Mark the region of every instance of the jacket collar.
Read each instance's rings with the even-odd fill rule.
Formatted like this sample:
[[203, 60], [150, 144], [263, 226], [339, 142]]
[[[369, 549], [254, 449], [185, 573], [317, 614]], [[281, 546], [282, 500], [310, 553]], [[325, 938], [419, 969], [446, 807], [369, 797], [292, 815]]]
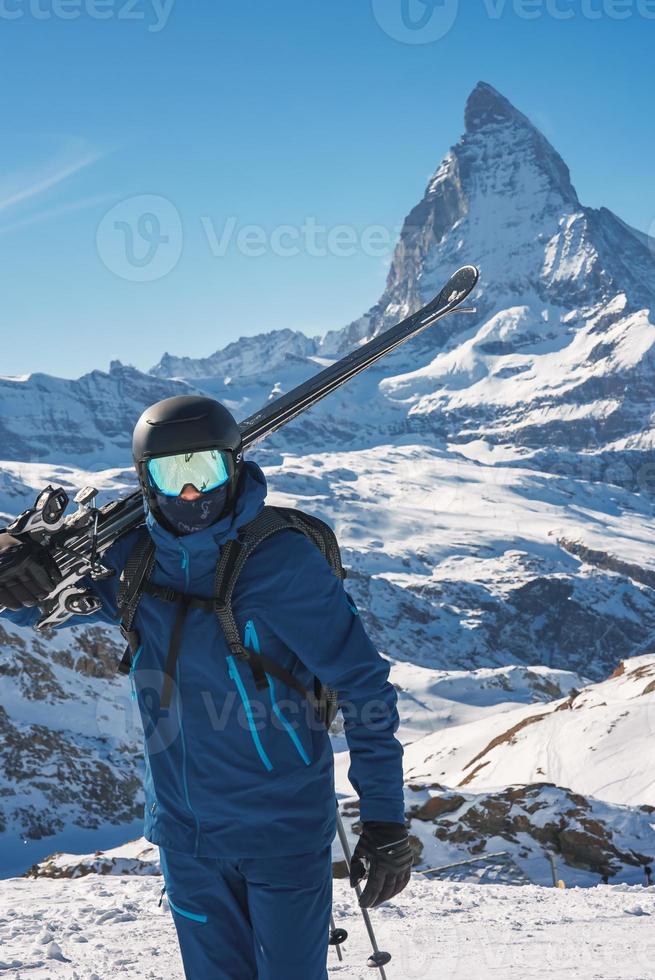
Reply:
[[254, 519], [263, 508], [267, 492], [266, 478], [262, 470], [255, 462], [249, 460], [244, 463], [243, 471], [238, 484], [236, 502], [231, 512], [209, 527], [188, 535], [177, 536], [160, 525], [146, 507], [146, 523], [160, 558], [173, 557], [178, 561], [182, 547], [192, 558], [210, 554], [215, 562], [217, 550], [227, 541], [236, 537], [238, 529], [243, 525]]

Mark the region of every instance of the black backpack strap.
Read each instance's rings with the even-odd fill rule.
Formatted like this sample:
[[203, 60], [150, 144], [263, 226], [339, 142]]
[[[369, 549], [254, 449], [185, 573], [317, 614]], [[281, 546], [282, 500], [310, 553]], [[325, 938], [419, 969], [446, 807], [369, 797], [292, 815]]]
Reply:
[[[278, 664], [263, 655], [245, 647], [241, 639], [232, 604], [235, 586], [247, 559], [268, 537], [282, 530], [294, 530], [310, 538], [328, 561], [335, 575], [341, 579], [345, 577], [336, 536], [329, 526], [320, 520], [293, 509], [265, 506], [258, 516], [243, 528], [238, 538], [230, 540], [223, 547], [215, 576], [215, 611], [231, 652], [236, 657], [247, 662], [251, 670], [257, 689], [265, 689], [268, 685], [267, 674], [277, 678], [300, 693], [309, 700], [322, 717], [333, 711], [326, 712], [327, 690], [316, 678], [314, 691], [309, 691], [292, 675]], [[336, 692], [329, 692], [336, 705]]]
[[186, 601], [189, 609], [199, 609], [207, 613], [214, 613], [214, 601], [211, 599], [205, 599], [185, 593], [180, 593], [166, 586], [157, 585], [148, 581], [143, 583], [141, 592], [164, 601], [175, 603]]
[[[243, 527], [238, 537], [229, 541], [223, 546], [215, 576], [215, 611], [232, 654], [241, 659], [251, 659], [251, 654], [242, 643], [232, 607], [234, 589], [245, 563], [252, 553], [270, 536], [282, 530], [291, 529], [307, 533], [297, 516], [298, 512], [266, 505], [256, 518]], [[325, 555], [327, 547], [322, 537], [312, 529], [312, 538]], [[267, 683], [265, 679], [256, 685], [265, 687]]]
[[174, 679], [176, 673], [182, 637], [183, 628], [190, 605], [190, 596], [180, 594], [177, 603], [177, 611], [170, 637], [164, 672], [164, 676], [160, 698], [160, 707], [163, 711], [169, 709], [172, 696]]
[[[347, 577], [347, 572], [342, 563], [340, 548], [334, 531], [328, 524], [313, 515], [309, 515], [297, 509], [277, 508], [278, 511], [282, 511], [293, 527], [307, 536], [319, 549], [329, 564], [335, 576], [341, 581]], [[338, 709], [338, 692], [323, 683], [318, 677], [314, 677], [314, 705], [319, 717], [329, 730], [336, 716]]]
[[327, 560], [336, 576], [342, 580], [346, 577], [336, 536], [330, 527], [319, 519], [290, 508], [265, 506], [258, 516], [245, 526], [237, 539], [232, 539], [223, 546], [215, 577], [215, 609], [224, 631], [230, 648], [235, 655], [242, 656], [242, 647], [237, 626], [232, 611], [232, 600], [235, 585], [246, 561], [253, 551], [271, 535], [282, 530], [295, 530], [310, 538]]
[[139, 536], [121, 574], [117, 598], [117, 607], [120, 614], [120, 630], [128, 644], [118, 669], [122, 673], [126, 674], [130, 671], [132, 660], [140, 645], [139, 632], [133, 629], [133, 623], [145, 583], [150, 575], [154, 564], [155, 546], [145, 525], [139, 529]]
[[[140, 582], [139, 599], [144, 593], [151, 596], [177, 605], [177, 611], [170, 637], [168, 650], [164, 670], [164, 676], [160, 698], [160, 709], [167, 710], [170, 706], [174, 681], [179, 655], [183, 628], [189, 609], [200, 609], [207, 613], [213, 613], [214, 605], [213, 600], [204, 599], [184, 593], [180, 593], [169, 587], [154, 584], [148, 581], [147, 577]], [[137, 631], [131, 631], [133, 636]]]
[[280, 513], [284, 515], [291, 527], [299, 531], [309, 537], [321, 552], [329, 564], [336, 577], [342, 580], [348, 577], [342, 563], [340, 550], [335, 533], [329, 525], [313, 515], [309, 515], [297, 509], [285, 508], [274, 508]]
[[251, 553], [270, 535], [290, 525], [279, 516], [274, 508], [265, 506], [258, 516], [243, 528], [239, 537], [230, 540], [223, 546], [215, 574], [214, 609], [232, 655], [248, 662], [258, 691], [269, 686], [261, 656], [245, 647], [241, 639], [232, 606], [234, 588], [244, 565]]

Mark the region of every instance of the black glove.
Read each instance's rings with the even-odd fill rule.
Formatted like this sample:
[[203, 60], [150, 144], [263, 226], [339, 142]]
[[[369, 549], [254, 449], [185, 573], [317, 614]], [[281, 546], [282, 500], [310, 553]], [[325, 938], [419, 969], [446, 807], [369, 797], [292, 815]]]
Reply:
[[24, 607], [32, 607], [50, 594], [61, 580], [62, 576], [56, 564], [46, 549], [30, 539], [19, 540], [6, 531], [0, 531], [0, 606], [16, 611]]
[[359, 902], [361, 907], [372, 908], [390, 899], [402, 891], [410, 880], [413, 857], [406, 828], [403, 824], [387, 822], [364, 822], [362, 833], [354, 852], [350, 869], [350, 884], [352, 888], [365, 877], [368, 881]]

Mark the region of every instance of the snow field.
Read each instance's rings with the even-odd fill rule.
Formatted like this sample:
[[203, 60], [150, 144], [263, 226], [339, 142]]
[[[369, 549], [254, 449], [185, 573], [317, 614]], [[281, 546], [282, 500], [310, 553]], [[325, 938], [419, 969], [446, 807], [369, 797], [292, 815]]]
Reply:
[[[655, 889], [617, 886], [562, 890], [550, 888], [428, 882], [416, 876], [404, 894], [371, 914], [380, 947], [391, 951], [393, 958], [387, 970], [389, 980], [528, 980], [547, 977], [559, 980], [650, 980], [655, 977]], [[0, 883], [0, 975], [17, 980], [108, 980], [117, 976], [125, 980], [182, 980], [183, 974], [173, 924], [166, 901], [158, 908], [161, 878], [109, 877], [91, 875], [77, 880], [11, 879]], [[329, 955], [329, 976], [339, 980], [364, 980], [375, 975], [365, 963], [369, 952], [364, 927], [346, 882], [334, 881], [334, 911], [336, 923], [349, 931], [341, 964], [333, 949]]]

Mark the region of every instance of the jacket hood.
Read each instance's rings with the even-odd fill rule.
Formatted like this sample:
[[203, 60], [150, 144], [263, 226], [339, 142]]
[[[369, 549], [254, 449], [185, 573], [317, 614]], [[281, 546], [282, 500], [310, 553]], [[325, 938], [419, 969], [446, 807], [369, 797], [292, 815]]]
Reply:
[[146, 514], [146, 523], [159, 555], [179, 556], [181, 545], [191, 556], [212, 555], [215, 562], [217, 550], [227, 541], [236, 537], [240, 527], [254, 519], [263, 508], [267, 492], [266, 478], [261, 468], [255, 462], [248, 460], [244, 462], [242, 473], [238, 483], [236, 500], [233, 509], [216, 523], [207, 528], [182, 536], [177, 536], [160, 525], [144, 503]]

